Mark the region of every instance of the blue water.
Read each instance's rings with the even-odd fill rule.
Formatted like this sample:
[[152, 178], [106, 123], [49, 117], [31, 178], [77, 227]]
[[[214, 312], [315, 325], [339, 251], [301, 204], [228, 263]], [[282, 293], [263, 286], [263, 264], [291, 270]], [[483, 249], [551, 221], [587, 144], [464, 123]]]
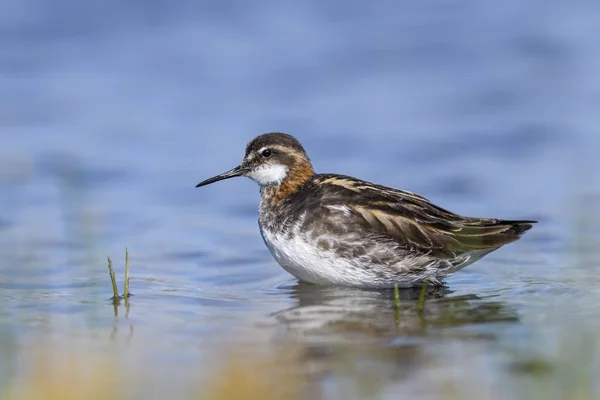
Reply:
[[[568, 3], [451, 1], [409, 2], [309, 1], [296, 3], [213, 1], [109, 1], [89, 3], [71, 0], [3, 0], [0, 15], [0, 350], [4, 353], [0, 384], [6, 384], [21, 373], [17, 366], [28, 345], [57, 335], [65, 346], [77, 338], [87, 349], [111, 346], [114, 331], [125, 337], [135, 327], [127, 357], [142, 375], [156, 376], [155, 387], [175, 386], [169, 375], [191, 363], [203, 365], [213, 347], [228, 349], [243, 341], [269, 343], [285, 338], [333, 355], [349, 343], [360, 350], [347, 355], [350, 363], [375, 365], [380, 378], [377, 393], [383, 397], [431, 395], [432, 382], [477, 382], [484, 387], [531, 379], [527, 374], [514, 378], [509, 367], [525, 356], [546, 357], [560, 344], [563, 330], [569, 338], [600, 332], [598, 242], [600, 235], [600, 40], [600, 2], [586, 1]], [[404, 293], [400, 318], [394, 312], [390, 294], [298, 285], [267, 253], [257, 227], [258, 189], [249, 179], [230, 180], [199, 190], [194, 184], [240, 163], [247, 140], [268, 130], [291, 133], [302, 141], [318, 172], [337, 172], [420, 193], [445, 208], [468, 215], [541, 221], [522, 240], [500, 250], [448, 279], [446, 292], [430, 296], [423, 314], [416, 310], [415, 293]], [[127, 318], [122, 304], [114, 316], [105, 257], [112, 256], [121, 286], [126, 245], [131, 252], [133, 296]], [[327, 357], [308, 354], [305, 361], [332, 369], [329, 378], [313, 378], [325, 393], [345, 381]], [[397, 360], [397, 349], [411, 349], [411, 355]], [[511, 399], [513, 388], [498, 392]], [[145, 360], [161, 360], [158, 367]]]

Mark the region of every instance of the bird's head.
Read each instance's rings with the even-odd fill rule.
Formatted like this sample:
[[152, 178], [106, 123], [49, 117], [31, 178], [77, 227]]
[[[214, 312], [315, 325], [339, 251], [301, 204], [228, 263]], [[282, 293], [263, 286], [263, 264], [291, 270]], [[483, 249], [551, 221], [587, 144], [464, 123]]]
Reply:
[[222, 180], [240, 176], [245, 176], [255, 181], [263, 188], [267, 187], [282, 188], [287, 186], [288, 190], [302, 184], [315, 174], [310, 161], [304, 149], [298, 140], [292, 136], [284, 133], [266, 133], [255, 138], [247, 144], [245, 155], [240, 165], [226, 172], [200, 182], [196, 187], [204, 186]]

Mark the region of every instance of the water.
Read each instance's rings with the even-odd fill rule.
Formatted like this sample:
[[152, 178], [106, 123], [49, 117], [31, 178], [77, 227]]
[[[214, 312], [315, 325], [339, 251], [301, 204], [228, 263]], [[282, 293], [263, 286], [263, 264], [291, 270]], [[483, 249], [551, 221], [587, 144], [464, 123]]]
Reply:
[[[225, 382], [221, 397], [238, 387], [245, 397], [262, 397], [247, 388], [254, 376], [269, 377], [272, 390], [287, 389], [301, 397], [442, 397], [597, 397], [600, 287], [597, 242], [600, 237], [600, 143], [598, 109], [600, 102], [600, 5], [591, 1], [549, 4], [545, 1], [486, 3], [476, 1], [392, 2], [305, 2], [292, 5], [273, 2], [99, 2], [7, 0], [0, 15], [0, 225], [0, 392], [36, 382], [48, 395], [44, 377], [78, 376], [55, 389], [78, 385], [104, 399], [89, 376], [144, 398], [177, 397], [207, 389], [203, 382]], [[401, 310], [395, 310], [391, 293], [300, 285], [274, 262], [261, 240], [256, 221], [257, 187], [247, 179], [232, 180], [196, 190], [194, 184], [239, 164], [246, 142], [258, 133], [277, 130], [294, 134], [304, 143], [317, 171], [342, 173], [423, 194], [441, 206], [469, 215], [541, 221], [521, 239], [449, 278], [446, 290], [429, 293], [424, 311], [417, 310], [417, 292], [401, 292]], [[132, 259], [131, 302], [113, 308], [105, 257], [112, 257], [121, 289], [126, 245]], [[117, 376], [82, 370], [99, 357], [119, 365]], [[287, 370], [299, 375], [280, 377]]]

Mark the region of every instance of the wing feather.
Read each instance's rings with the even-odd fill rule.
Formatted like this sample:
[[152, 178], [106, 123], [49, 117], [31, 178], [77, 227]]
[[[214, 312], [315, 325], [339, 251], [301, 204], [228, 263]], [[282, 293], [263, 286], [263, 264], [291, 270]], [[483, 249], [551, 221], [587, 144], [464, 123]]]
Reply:
[[464, 217], [437, 206], [424, 197], [408, 192], [373, 184], [348, 177], [338, 176], [328, 176], [322, 182], [328, 185], [321, 185], [325, 192], [322, 197], [330, 206], [345, 205], [350, 211], [349, 218], [353, 218], [368, 232], [382, 235], [395, 241], [405, 248], [436, 257], [449, 259], [477, 250], [492, 250], [519, 239], [520, 235], [532, 227], [536, 221], [520, 220], [506, 220], [483, 218]]

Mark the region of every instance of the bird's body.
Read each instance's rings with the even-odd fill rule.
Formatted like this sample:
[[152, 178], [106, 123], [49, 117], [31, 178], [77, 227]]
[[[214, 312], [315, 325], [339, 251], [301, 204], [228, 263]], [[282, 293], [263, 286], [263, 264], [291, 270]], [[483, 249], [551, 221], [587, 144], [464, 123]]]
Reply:
[[198, 184], [200, 186], [233, 176], [246, 175], [261, 184], [261, 200], [259, 210], [259, 224], [262, 237], [276, 261], [287, 271], [302, 281], [318, 284], [376, 288], [417, 286], [425, 282], [439, 284], [442, 279], [506, 244], [516, 240], [535, 222], [464, 217], [438, 207], [423, 197], [412, 193], [375, 184], [347, 176], [332, 174], [315, 174], [303, 148], [295, 138], [281, 133], [260, 135], [248, 144], [244, 161], [240, 167]]

